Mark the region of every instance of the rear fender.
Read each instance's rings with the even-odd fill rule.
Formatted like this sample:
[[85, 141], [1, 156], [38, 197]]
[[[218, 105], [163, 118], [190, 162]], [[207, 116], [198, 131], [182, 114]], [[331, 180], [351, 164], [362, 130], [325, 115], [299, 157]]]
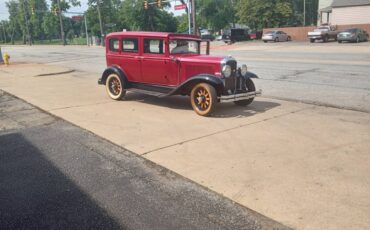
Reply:
[[100, 84], [105, 84], [106, 82], [107, 77], [111, 74], [117, 74], [126, 87], [130, 84], [129, 83], [126, 76], [124, 72], [120, 67], [114, 65], [107, 68], [106, 68], [98, 82]]

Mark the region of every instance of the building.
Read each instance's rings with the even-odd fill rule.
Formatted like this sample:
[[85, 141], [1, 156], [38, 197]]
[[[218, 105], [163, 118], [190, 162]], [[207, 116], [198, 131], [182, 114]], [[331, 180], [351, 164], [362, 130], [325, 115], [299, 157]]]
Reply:
[[318, 25], [320, 25], [328, 23], [330, 20], [330, 15], [332, 11], [331, 5], [333, 1], [334, 0], [319, 0], [319, 10]]
[[324, 6], [323, 8], [320, 8], [320, 15], [319, 24], [345, 25], [366, 24], [370, 24], [370, 0], [333, 0], [330, 6], [325, 6], [328, 1], [320, 1], [320, 7]]

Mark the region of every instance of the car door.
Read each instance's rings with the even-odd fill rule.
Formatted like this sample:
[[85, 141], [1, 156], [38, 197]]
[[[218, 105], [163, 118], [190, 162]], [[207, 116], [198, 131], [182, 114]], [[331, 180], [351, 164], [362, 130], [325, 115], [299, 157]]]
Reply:
[[123, 37], [121, 41], [121, 55], [120, 60], [121, 58], [120, 65], [121, 67], [130, 82], [139, 82], [142, 80], [141, 65], [141, 59], [139, 51], [139, 39], [136, 37]]
[[160, 85], [171, 85], [170, 64], [171, 64], [170, 59], [168, 55], [168, 51], [166, 50], [165, 39], [163, 38], [143, 38], [142, 43], [143, 41], [143, 52], [141, 60], [142, 80], [143, 83], [153, 84]]

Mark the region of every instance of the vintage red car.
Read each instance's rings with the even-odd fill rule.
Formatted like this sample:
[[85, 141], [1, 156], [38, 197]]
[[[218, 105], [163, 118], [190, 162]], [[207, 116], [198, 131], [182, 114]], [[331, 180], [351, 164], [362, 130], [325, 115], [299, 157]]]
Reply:
[[[186, 95], [190, 96], [191, 105], [196, 113], [203, 116], [210, 115], [218, 102], [233, 102], [237, 105], [245, 106], [251, 103], [255, 97], [262, 92], [255, 90], [255, 86], [251, 78], [258, 78], [254, 73], [248, 71], [246, 64], [238, 69], [236, 60], [229, 56], [228, 57], [201, 55], [200, 50], [201, 37], [192, 35], [157, 32], [117, 32], [106, 35], [106, 57], [107, 67], [98, 82], [106, 86], [106, 91], [112, 99], [119, 100], [125, 96], [126, 90], [162, 97], [174, 95]], [[206, 48], [209, 52], [209, 41]]]

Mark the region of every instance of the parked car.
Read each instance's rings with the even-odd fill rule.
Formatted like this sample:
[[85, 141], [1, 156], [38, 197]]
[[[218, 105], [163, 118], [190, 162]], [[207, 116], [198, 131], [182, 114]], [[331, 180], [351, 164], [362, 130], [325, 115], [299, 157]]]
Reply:
[[116, 32], [106, 35], [106, 57], [107, 67], [97, 83], [105, 85], [108, 96], [115, 100], [119, 100], [125, 96], [126, 91], [137, 92], [159, 97], [178, 95], [190, 96], [191, 105], [197, 114], [204, 116], [211, 114], [217, 103], [232, 102], [240, 106], [245, 106], [251, 103], [257, 95], [261, 94], [261, 91], [256, 91], [252, 78], [258, 78], [254, 73], [249, 72], [246, 65], [237, 66], [237, 61], [232, 57], [200, 55], [200, 36], [159, 32]]
[[354, 42], [358, 43], [364, 41], [368, 41], [369, 39], [369, 35], [365, 30], [358, 28], [349, 28], [351, 29], [347, 29], [342, 32], [340, 32], [337, 36], [338, 43], [342, 43], [343, 41]]
[[247, 29], [238, 29], [235, 28], [228, 30], [223, 34], [222, 39], [223, 39], [225, 43], [233, 43], [239, 41], [245, 41], [250, 39]]
[[322, 40], [323, 42], [327, 42], [331, 39], [337, 40], [337, 37], [338, 31], [337, 31], [335, 26], [320, 26], [312, 32], [308, 32], [308, 37], [311, 43], [313, 43], [317, 40]]
[[262, 39], [262, 33], [264, 32], [260, 31], [251, 31], [250, 33], [249, 31], [249, 36], [251, 40], [255, 40]]
[[262, 39], [266, 44], [269, 41], [279, 42], [284, 41], [291, 41], [291, 37], [289, 35], [282, 31], [269, 31], [265, 33], [264, 33], [262, 37]]

